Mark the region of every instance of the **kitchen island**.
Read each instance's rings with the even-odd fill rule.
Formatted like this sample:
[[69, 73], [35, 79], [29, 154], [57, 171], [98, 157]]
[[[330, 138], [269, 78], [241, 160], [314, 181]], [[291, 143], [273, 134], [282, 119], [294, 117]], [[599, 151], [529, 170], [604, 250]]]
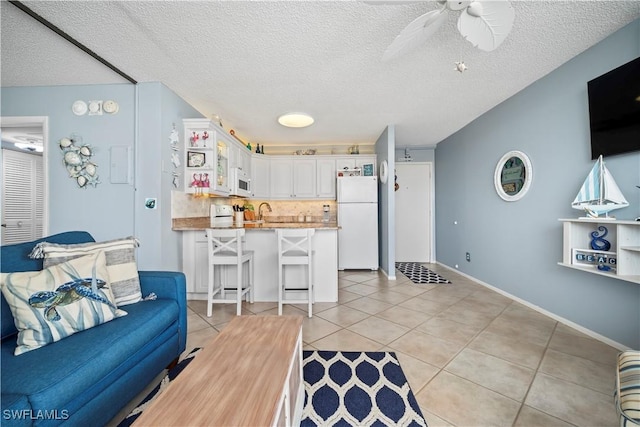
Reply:
[[[276, 229], [289, 228], [312, 228], [316, 230], [313, 239], [314, 260], [313, 264], [314, 292], [314, 302], [337, 302], [338, 296], [337, 259], [337, 233], [338, 227], [336, 223], [308, 222], [246, 222], [243, 227], [246, 231], [245, 248], [254, 251], [254, 302], [278, 302], [278, 267]], [[210, 217], [198, 217], [194, 218], [173, 218], [172, 229], [183, 233], [183, 256], [182, 263], [187, 282], [187, 298], [206, 300], [207, 292], [208, 268], [207, 243], [205, 231], [210, 225]], [[303, 266], [286, 266], [284, 279], [286, 283], [305, 280]], [[221, 278], [217, 276], [216, 281], [223, 280], [226, 286], [235, 287], [235, 267], [227, 267]], [[223, 228], [239, 228], [235, 226]]]

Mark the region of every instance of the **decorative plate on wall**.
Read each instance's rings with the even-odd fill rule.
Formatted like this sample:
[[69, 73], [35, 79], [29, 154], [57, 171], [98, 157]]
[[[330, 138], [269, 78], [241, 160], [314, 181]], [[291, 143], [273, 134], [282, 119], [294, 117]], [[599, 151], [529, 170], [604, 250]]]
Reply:
[[379, 173], [380, 181], [384, 184], [386, 184], [388, 179], [388, 165], [387, 160], [383, 160], [380, 164]]
[[88, 110], [87, 104], [83, 101], [79, 100], [74, 102], [72, 106], [72, 110], [74, 114], [80, 116], [86, 114]]

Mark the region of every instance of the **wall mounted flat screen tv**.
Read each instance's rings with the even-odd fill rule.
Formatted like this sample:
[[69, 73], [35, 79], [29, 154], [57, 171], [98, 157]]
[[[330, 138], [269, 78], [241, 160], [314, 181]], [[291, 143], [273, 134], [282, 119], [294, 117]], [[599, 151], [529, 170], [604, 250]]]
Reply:
[[597, 159], [599, 155], [608, 156], [636, 151], [640, 151], [640, 57], [586, 83], [588, 90], [592, 159]]

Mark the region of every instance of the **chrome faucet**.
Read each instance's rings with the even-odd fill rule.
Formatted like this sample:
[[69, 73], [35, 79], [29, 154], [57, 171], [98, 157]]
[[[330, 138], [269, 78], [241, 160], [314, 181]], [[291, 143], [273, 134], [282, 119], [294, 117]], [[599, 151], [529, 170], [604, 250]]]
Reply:
[[266, 206], [269, 212], [272, 212], [272, 209], [269, 203], [265, 202], [262, 202], [259, 206], [258, 210], [259, 220], [261, 220], [263, 219], [263, 215], [261, 210], [263, 205], [267, 205]]

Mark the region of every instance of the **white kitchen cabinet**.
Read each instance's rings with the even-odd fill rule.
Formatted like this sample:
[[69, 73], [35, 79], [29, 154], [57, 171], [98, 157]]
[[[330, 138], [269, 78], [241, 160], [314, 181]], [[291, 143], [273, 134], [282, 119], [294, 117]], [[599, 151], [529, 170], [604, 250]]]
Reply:
[[270, 169], [271, 163], [268, 157], [263, 155], [258, 154], [251, 156], [251, 187], [252, 197], [260, 199], [270, 199]]
[[305, 199], [316, 198], [316, 159], [272, 158], [270, 168], [270, 197], [273, 199], [287, 199], [294, 198]]
[[336, 171], [341, 171], [350, 169], [354, 169], [356, 164], [355, 159], [352, 155], [347, 157], [339, 157], [335, 159], [336, 167]]
[[338, 157], [335, 159], [336, 167], [336, 172], [347, 170], [352, 170], [356, 168], [362, 169], [365, 164], [369, 164], [373, 165], [373, 175], [377, 174], [376, 173], [376, 155], [352, 155], [348, 156]]
[[258, 198], [285, 199], [336, 199], [336, 173], [346, 167], [352, 170], [357, 167], [362, 168], [366, 164], [371, 165], [373, 175], [376, 171], [376, 155], [361, 155], [339, 156], [330, 155], [310, 156], [282, 156], [252, 155], [252, 167], [257, 169], [252, 175], [253, 197]]
[[316, 185], [316, 159], [301, 159], [299, 160], [292, 160], [293, 164], [293, 197], [298, 198], [317, 198]]
[[229, 148], [229, 167], [232, 168], [237, 168], [241, 161], [240, 158], [240, 148], [239, 146], [235, 144], [231, 144]]
[[237, 167], [245, 172], [251, 177], [252, 156], [251, 151], [244, 146], [239, 143], [239, 160], [237, 163]]
[[[270, 161], [270, 198], [275, 199], [314, 199], [320, 197], [317, 186], [317, 168], [316, 159], [309, 156], [302, 158], [299, 156], [272, 157]], [[335, 181], [335, 175], [331, 177], [327, 175], [322, 175], [331, 181]], [[335, 189], [333, 197], [335, 199]]]
[[336, 199], [336, 161], [332, 158], [320, 158], [316, 160], [316, 197], [324, 199]]
[[208, 279], [208, 261], [206, 235], [204, 230], [200, 231], [183, 231], [183, 271], [186, 277], [187, 291], [188, 294], [204, 294], [206, 299]]
[[229, 148], [231, 144], [230, 137], [217, 125], [208, 119], [184, 119], [184, 188], [186, 193], [203, 194], [213, 194], [223, 196], [228, 195], [230, 190], [229, 181]]
[[293, 198], [293, 163], [291, 159], [287, 158], [272, 158], [270, 166], [270, 197], [273, 199], [284, 199]]
[[229, 168], [237, 168], [247, 172], [250, 176], [251, 172], [251, 151], [245, 146], [241, 143], [233, 138], [230, 138], [229, 151]]

